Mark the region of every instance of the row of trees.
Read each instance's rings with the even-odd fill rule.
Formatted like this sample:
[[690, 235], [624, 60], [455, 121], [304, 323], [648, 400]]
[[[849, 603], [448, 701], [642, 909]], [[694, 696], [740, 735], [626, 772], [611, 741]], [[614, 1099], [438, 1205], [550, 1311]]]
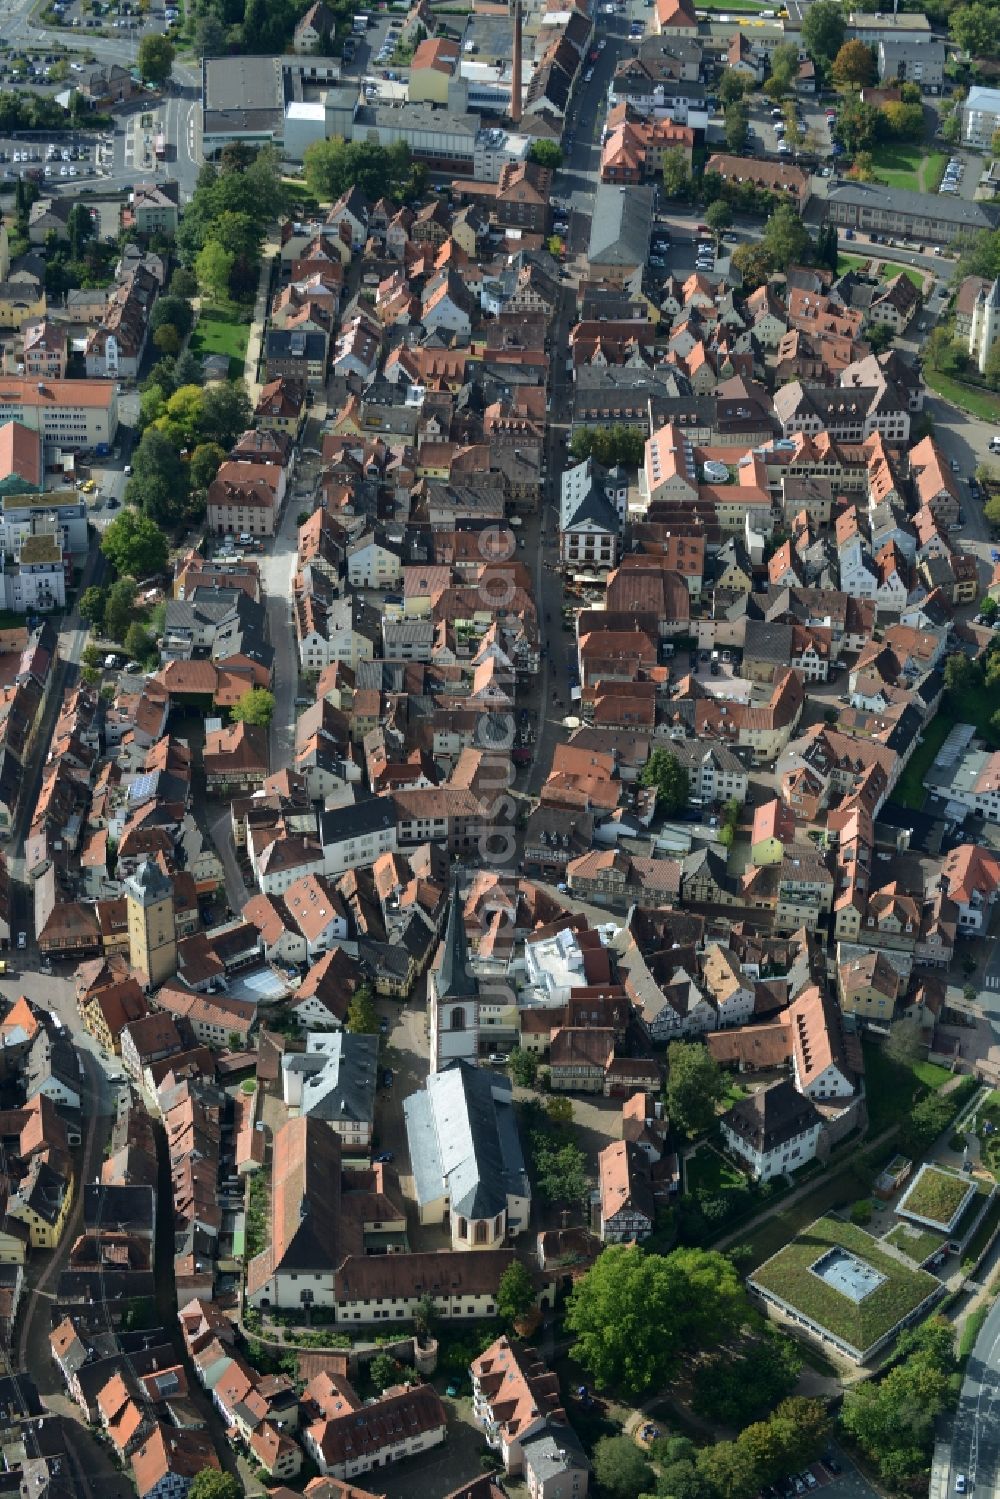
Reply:
[[591, 457], [602, 466], [609, 467], [619, 464], [634, 467], [641, 465], [644, 455], [645, 434], [641, 430], [621, 425], [616, 425], [587, 429], [580, 429], [575, 432], [570, 443], [570, 452], [578, 462]]
[[401, 199], [419, 196], [426, 188], [427, 169], [420, 163], [414, 163], [408, 146], [402, 141], [386, 147], [367, 141], [346, 141], [341, 136], [311, 143], [304, 152], [303, 165], [306, 184], [321, 201], [335, 200], [352, 187], [357, 187], [370, 201], [385, 196]]
[[954, 1406], [960, 1382], [954, 1347], [954, 1329], [940, 1316], [901, 1336], [896, 1346], [897, 1362], [881, 1380], [860, 1382], [845, 1394], [841, 1417], [842, 1427], [876, 1466], [884, 1480], [896, 1487], [909, 1489], [919, 1480], [926, 1487], [932, 1454], [936, 1419]]
[[210, 296], [220, 301], [229, 296], [239, 299], [252, 297], [256, 291], [260, 257], [267, 226], [283, 212], [288, 202], [276, 153], [269, 147], [254, 149], [235, 142], [222, 150], [218, 164], [206, 164], [200, 172], [196, 189], [179, 225], [175, 246], [185, 266], [194, 270], [199, 285]]

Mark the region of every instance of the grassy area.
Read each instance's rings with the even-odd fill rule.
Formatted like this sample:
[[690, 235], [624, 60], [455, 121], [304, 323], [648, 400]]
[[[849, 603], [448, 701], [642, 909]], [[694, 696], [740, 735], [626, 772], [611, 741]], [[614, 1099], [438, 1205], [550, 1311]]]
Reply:
[[1000, 1222], [1000, 1197], [994, 1197], [975, 1232], [964, 1249], [964, 1258], [978, 1263]]
[[927, 150], [922, 143], [883, 142], [873, 151], [873, 165], [877, 176], [889, 186], [913, 191], [932, 192], [939, 186], [947, 160], [945, 153]]
[[803, 1229], [832, 1208], [846, 1207], [861, 1195], [868, 1194], [873, 1178], [856, 1156], [842, 1170], [828, 1173], [818, 1184], [815, 1189], [761, 1223], [740, 1242], [740, 1248], [747, 1251], [747, 1263], [752, 1266], [759, 1265], [782, 1249]]
[[897, 1211], [901, 1214], [908, 1213], [936, 1224], [944, 1231], [948, 1229], [954, 1216], [969, 1195], [970, 1185], [968, 1178], [929, 1164], [925, 1164], [899, 1204]]
[[875, 1135], [902, 1118], [908, 1111], [919, 1094], [926, 1088], [938, 1089], [952, 1076], [946, 1069], [925, 1061], [906, 1066], [892, 1058], [876, 1042], [867, 1040], [862, 1043], [865, 1061], [866, 1091], [869, 1114], [869, 1133]]
[[874, 251], [872, 256], [866, 256], [850, 253], [838, 253], [838, 273], [842, 274], [849, 270], [865, 272], [873, 259], [879, 259], [880, 265], [877, 278], [882, 281], [890, 280], [899, 273], [904, 274], [919, 291], [923, 289], [924, 275], [913, 267], [899, 263], [882, 261]]
[[964, 1323], [959, 1343], [958, 1354], [961, 1360], [967, 1359], [973, 1349], [990, 1310], [990, 1305], [981, 1305], [970, 1314]]
[[250, 332], [249, 315], [237, 308], [217, 305], [207, 305], [202, 308], [197, 324], [191, 336], [190, 345], [191, 352], [200, 359], [208, 355], [227, 355], [229, 359], [229, 378], [236, 379], [243, 377], [246, 352]]
[[914, 810], [921, 810], [927, 793], [926, 776], [952, 725], [947, 716], [939, 712], [931, 722], [923, 727], [921, 736], [922, 742], [916, 746], [892, 794], [892, 799]]
[[941, 1247], [945, 1240], [943, 1235], [914, 1225], [901, 1223], [896, 1225], [889, 1233], [884, 1236], [886, 1242], [910, 1258], [917, 1264], [921, 1264]]
[[736, 1188], [742, 1189], [747, 1187], [747, 1179], [731, 1162], [710, 1146], [703, 1146], [686, 1161], [686, 1179], [688, 1191], [702, 1191], [713, 1194]]
[[[876, 1240], [856, 1226], [825, 1218], [814, 1223], [752, 1274], [753, 1283], [775, 1294], [814, 1323], [823, 1327], [861, 1352], [872, 1346], [933, 1293], [940, 1283], [928, 1273], [918, 1269], [909, 1270], [883, 1251]], [[828, 1251], [840, 1248], [883, 1276], [881, 1282], [857, 1303], [825, 1281], [812, 1267]]]
[[930, 360], [924, 363], [923, 372], [926, 385], [942, 397], [968, 413], [990, 423], [1000, 422], [1000, 397], [980, 388], [967, 385], [934, 369]]

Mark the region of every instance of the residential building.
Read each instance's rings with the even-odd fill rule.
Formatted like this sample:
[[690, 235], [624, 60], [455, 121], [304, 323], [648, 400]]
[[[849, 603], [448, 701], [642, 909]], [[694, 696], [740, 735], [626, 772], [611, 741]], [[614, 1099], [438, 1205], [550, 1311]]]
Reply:
[[734, 1105], [720, 1118], [720, 1126], [727, 1149], [745, 1166], [755, 1181], [768, 1181], [792, 1171], [815, 1158], [823, 1125], [822, 1118], [811, 1101], [799, 1094], [789, 1081], [781, 1081], [757, 1091]]
[[603, 1243], [633, 1243], [649, 1237], [655, 1226], [655, 1208], [648, 1155], [637, 1146], [623, 1140], [612, 1142], [599, 1153], [598, 1160], [600, 1207], [600, 1236]]

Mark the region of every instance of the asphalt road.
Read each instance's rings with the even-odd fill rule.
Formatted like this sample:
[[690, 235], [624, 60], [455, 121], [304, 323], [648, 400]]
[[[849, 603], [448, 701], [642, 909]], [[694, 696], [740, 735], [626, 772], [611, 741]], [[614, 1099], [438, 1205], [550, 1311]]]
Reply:
[[980, 1499], [997, 1490], [1000, 1479], [1000, 1328], [1000, 1300], [992, 1306], [969, 1359], [953, 1426], [950, 1469], [947, 1487], [948, 1494], [955, 1494], [958, 1475], [965, 1475], [969, 1492], [975, 1491]]

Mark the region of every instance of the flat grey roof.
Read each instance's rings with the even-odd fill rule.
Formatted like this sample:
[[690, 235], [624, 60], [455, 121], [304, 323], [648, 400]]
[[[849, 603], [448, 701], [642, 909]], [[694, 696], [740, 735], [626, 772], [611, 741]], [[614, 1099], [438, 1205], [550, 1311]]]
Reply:
[[204, 107], [206, 111], [234, 112], [255, 112], [284, 108], [284, 89], [281, 57], [232, 56], [204, 59]]

